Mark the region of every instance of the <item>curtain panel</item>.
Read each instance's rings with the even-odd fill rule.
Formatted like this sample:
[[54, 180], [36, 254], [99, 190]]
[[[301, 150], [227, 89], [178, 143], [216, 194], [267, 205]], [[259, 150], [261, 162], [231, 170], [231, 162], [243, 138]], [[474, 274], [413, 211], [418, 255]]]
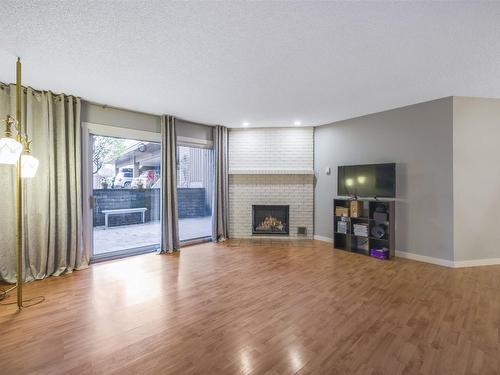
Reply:
[[[32, 155], [38, 158], [40, 163], [36, 176], [31, 179], [23, 179], [24, 265], [24, 280], [29, 281], [88, 267], [90, 253], [83, 247], [82, 218], [80, 113], [81, 109], [80, 99], [72, 96], [36, 91], [30, 88], [24, 88], [22, 100], [22, 123], [26, 122], [28, 133], [33, 142], [31, 146]], [[2, 196], [0, 204], [0, 279], [10, 282], [15, 282], [16, 272], [15, 244], [15, 166], [0, 165], [0, 189]], [[4, 119], [7, 114], [15, 114], [15, 85], [2, 85], [0, 87], [0, 118]]]
[[176, 127], [176, 119], [172, 116], [164, 115], [161, 119], [161, 143], [162, 180], [161, 184], [162, 190], [161, 194], [162, 200], [161, 246], [160, 253], [171, 253], [180, 249], [177, 201], [177, 150]]
[[228, 237], [228, 129], [223, 126], [215, 126], [213, 131], [214, 145], [215, 175], [214, 201], [213, 206], [212, 235], [212, 240], [216, 242], [225, 241]]

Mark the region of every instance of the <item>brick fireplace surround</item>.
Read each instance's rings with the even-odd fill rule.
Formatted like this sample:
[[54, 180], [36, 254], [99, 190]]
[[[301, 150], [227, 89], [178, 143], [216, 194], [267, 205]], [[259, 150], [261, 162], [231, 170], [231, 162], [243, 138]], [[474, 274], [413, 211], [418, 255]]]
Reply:
[[[309, 239], [313, 238], [313, 198], [314, 192], [313, 183], [314, 179], [313, 164], [313, 128], [306, 127], [296, 128], [267, 128], [231, 129], [229, 133], [229, 234], [231, 238], [256, 238], [252, 234], [252, 205], [289, 205], [290, 234], [285, 236], [272, 236], [272, 238]], [[297, 234], [298, 227], [306, 227], [306, 235]], [[257, 238], [266, 237], [258, 234]]]

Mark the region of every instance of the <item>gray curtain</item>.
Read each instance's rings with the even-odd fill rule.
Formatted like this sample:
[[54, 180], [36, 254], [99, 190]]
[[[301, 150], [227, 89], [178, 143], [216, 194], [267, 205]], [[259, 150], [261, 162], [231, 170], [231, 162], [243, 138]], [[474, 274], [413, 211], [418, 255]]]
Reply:
[[[23, 180], [24, 218], [24, 277], [26, 281], [43, 278], [88, 267], [89, 251], [82, 246], [82, 220], [80, 114], [81, 106], [80, 99], [76, 97], [36, 91], [28, 87], [23, 94], [22, 122], [26, 121], [29, 135], [33, 142], [31, 147], [32, 155], [38, 158], [40, 164], [35, 178]], [[2, 196], [0, 205], [0, 279], [14, 283], [16, 274], [15, 247], [15, 170], [14, 166], [0, 165], [0, 189]], [[15, 86], [0, 85], [0, 118], [4, 118], [8, 113], [15, 115]]]
[[171, 116], [162, 116], [161, 121], [162, 151], [162, 190], [161, 194], [162, 198], [162, 227], [161, 246], [160, 253], [171, 253], [180, 249], [178, 222], [177, 199], [177, 147], [175, 118]]
[[228, 238], [228, 131], [226, 127], [220, 126], [214, 126], [214, 138], [215, 182], [213, 212], [212, 229], [212, 240], [217, 242], [224, 241]]

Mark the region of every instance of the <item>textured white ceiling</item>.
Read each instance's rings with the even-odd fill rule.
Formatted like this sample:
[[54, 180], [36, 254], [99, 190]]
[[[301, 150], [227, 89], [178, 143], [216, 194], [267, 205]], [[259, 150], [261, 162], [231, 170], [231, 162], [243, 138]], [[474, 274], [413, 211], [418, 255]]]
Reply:
[[390, 2], [182, 2], [148, 1], [106, 2], [66, 1], [62, 2], [2, 1], [0, 5], [0, 81], [14, 81], [14, 57], [19, 54], [24, 61], [24, 83], [37, 88], [69, 93], [94, 101], [154, 113], [167, 113], [198, 122], [239, 126], [246, 120], [253, 126], [284, 126], [301, 119], [303, 125], [316, 125], [450, 95], [500, 97], [500, 3], [456, 2]]

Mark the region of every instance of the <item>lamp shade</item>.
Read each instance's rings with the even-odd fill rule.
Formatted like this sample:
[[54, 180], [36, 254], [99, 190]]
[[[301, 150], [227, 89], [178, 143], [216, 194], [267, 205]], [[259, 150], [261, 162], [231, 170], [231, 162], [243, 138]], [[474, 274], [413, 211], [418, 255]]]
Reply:
[[21, 155], [21, 177], [24, 178], [33, 178], [36, 174], [39, 164], [39, 163], [38, 159], [29, 154], [25, 154]]
[[18, 160], [23, 148], [21, 144], [14, 139], [9, 137], [5, 137], [0, 139], [0, 164], [15, 164]]

